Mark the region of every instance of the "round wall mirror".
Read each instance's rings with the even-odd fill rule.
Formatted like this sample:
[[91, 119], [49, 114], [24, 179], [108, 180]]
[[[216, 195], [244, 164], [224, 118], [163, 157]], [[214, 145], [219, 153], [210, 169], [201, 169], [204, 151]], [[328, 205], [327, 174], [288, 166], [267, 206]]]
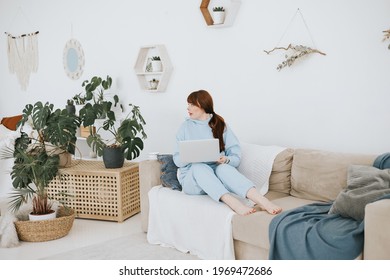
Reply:
[[64, 49], [63, 58], [64, 69], [68, 77], [74, 80], [79, 79], [82, 74], [84, 69], [85, 59], [83, 50], [81, 45], [77, 40], [73, 39], [70, 39], [66, 44]]

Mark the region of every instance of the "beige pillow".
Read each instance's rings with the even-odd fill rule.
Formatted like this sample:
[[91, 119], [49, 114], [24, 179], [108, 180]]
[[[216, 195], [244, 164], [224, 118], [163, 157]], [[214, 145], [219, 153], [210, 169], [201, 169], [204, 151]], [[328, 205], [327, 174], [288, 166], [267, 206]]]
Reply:
[[291, 173], [291, 195], [299, 198], [323, 201], [330, 201], [335, 200], [340, 191], [347, 187], [347, 170], [350, 165], [372, 165], [377, 155], [352, 154], [331, 152], [318, 150], [302, 149], [296, 149], [294, 154]]
[[275, 159], [274, 162], [269, 180], [269, 190], [278, 192], [286, 194], [289, 194], [291, 190], [291, 169], [294, 152], [294, 149], [288, 148], [278, 154]]

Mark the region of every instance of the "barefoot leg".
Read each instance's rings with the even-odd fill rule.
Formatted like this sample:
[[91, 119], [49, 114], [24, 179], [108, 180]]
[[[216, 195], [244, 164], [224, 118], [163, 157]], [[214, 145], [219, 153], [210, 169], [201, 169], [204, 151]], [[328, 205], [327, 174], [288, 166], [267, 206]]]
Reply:
[[248, 192], [247, 194], [247, 198], [248, 198], [260, 206], [260, 208], [266, 211], [271, 214], [277, 214], [281, 212], [282, 210], [282, 208], [276, 205], [260, 194], [259, 194], [255, 188], [251, 188]]
[[237, 199], [232, 195], [228, 193], [229, 194], [225, 194], [221, 197], [221, 201], [228, 205], [230, 208], [238, 214], [241, 215], [248, 215], [253, 213], [257, 211], [254, 208], [250, 207], [247, 206], [243, 204]]

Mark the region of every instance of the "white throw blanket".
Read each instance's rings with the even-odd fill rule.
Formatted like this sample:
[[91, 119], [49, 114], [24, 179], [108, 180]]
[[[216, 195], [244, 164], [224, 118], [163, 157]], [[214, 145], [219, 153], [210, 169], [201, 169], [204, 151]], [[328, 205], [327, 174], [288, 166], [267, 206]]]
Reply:
[[159, 186], [155, 186], [149, 192], [149, 223], [147, 237], [149, 243], [154, 244], [158, 244], [169, 247], [173, 247], [182, 252], [188, 252], [202, 259], [234, 259], [233, 241], [231, 227], [231, 219], [234, 213], [226, 204], [216, 202], [206, 195], [187, 195], [182, 192]]
[[[235, 213], [225, 204], [216, 202], [206, 195], [188, 195], [176, 190], [159, 186], [155, 186], [149, 192], [149, 221], [147, 237], [149, 243], [175, 248], [183, 252], [188, 252], [202, 259], [227, 259], [235, 259], [232, 232], [232, 218]], [[265, 194], [268, 190], [268, 182], [274, 160], [277, 154], [284, 150], [285, 148], [273, 146], [262, 146], [250, 144], [242, 144], [242, 160], [239, 170], [246, 176], [253, 181], [260, 193]]]

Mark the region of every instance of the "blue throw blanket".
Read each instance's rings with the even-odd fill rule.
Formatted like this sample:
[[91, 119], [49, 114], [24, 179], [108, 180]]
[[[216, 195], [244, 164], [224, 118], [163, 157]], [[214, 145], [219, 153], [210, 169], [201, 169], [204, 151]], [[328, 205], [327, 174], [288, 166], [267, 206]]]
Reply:
[[269, 229], [270, 245], [269, 260], [278, 260], [282, 259], [287, 260], [330, 260], [355, 259], [362, 252], [364, 241], [364, 221], [359, 222], [350, 218], [345, 218], [337, 214], [327, 214], [333, 203], [315, 203], [287, 211], [275, 216], [271, 222]]

